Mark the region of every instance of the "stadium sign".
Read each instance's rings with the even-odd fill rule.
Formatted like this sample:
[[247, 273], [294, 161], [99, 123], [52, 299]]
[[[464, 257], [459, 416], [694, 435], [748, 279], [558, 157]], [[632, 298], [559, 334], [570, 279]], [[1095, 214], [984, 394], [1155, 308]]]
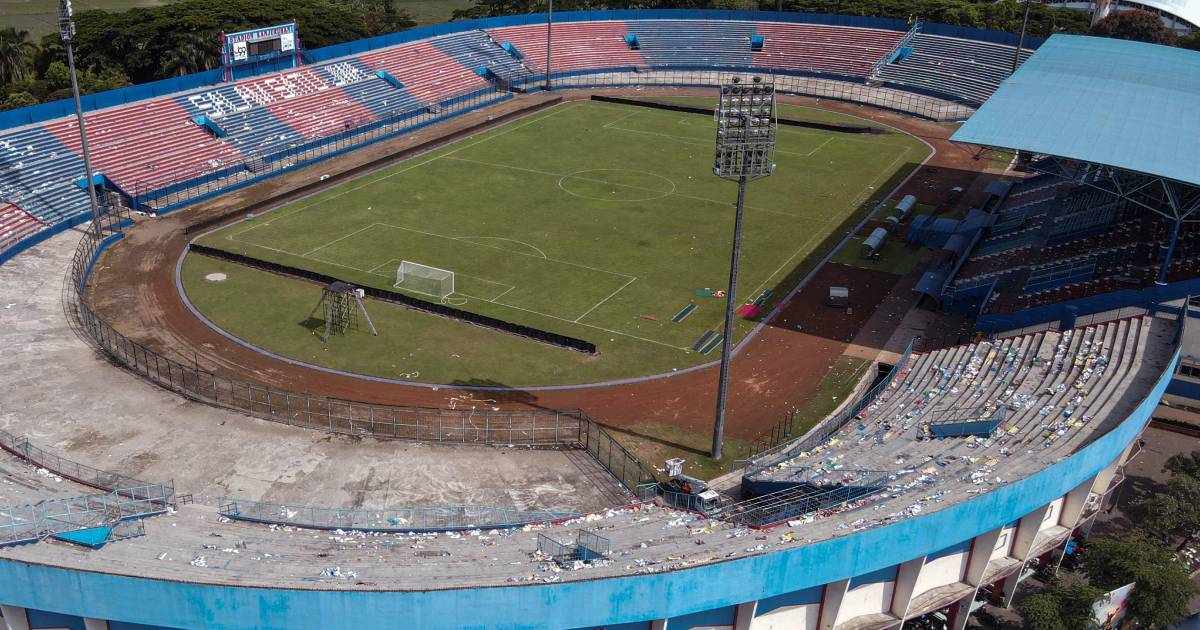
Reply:
[[290, 23], [249, 30], [228, 34], [222, 32], [222, 64], [225, 68], [226, 80], [232, 80], [235, 66], [289, 56], [292, 60], [291, 68], [298, 65], [299, 46], [296, 22]]

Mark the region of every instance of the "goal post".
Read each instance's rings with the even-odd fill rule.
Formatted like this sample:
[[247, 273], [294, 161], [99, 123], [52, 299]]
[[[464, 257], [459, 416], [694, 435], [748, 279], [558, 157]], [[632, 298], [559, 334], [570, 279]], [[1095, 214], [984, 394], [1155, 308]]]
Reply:
[[455, 273], [450, 271], [410, 261], [402, 260], [397, 272], [395, 287], [421, 294], [444, 299], [455, 292]]

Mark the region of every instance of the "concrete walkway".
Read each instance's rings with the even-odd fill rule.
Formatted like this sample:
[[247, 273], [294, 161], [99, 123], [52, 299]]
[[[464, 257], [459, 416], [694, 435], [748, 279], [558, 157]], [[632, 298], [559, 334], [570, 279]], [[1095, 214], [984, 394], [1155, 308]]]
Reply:
[[213, 502], [221, 496], [335, 507], [470, 504], [526, 509], [589, 511], [613, 505], [619, 498], [615, 480], [583, 452], [418, 445], [336, 436], [266, 422], [189, 401], [147, 383], [106, 361], [73, 332], [64, 313], [62, 295], [65, 273], [80, 235], [70, 230], [0, 266], [0, 370], [4, 380], [0, 393], [0, 427], [58, 454], [89, 465], [154, 482], [174, 479], [179, 493], [194, 493], [197, 501]]

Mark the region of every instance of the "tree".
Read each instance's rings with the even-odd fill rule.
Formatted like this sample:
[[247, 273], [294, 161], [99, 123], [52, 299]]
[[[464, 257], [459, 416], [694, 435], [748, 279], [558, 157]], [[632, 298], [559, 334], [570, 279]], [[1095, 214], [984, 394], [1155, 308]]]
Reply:
[[1030, 596], [1021, 601], [1018, 607], [1028, 627], [1034, 630], [1072, 630], [1088, 627], [1093, 616], [1092, 604], [1103, 595], [1104, 591], [1089, 584], [1087, 580], [1078, 574], [1066, 572], [1056, 578], [1044, 591]]
[[219, 35], [215, 33], [209, 33], [189, 32], [175, 38], [173, 45], [168, 49], [162, 60], [162, 66], [163, 74], [181, 76], [214, 68], [220, 63], [219, 42]]
[[1161, 18], [1157, 14], [1143, 10], [1116, 11], [1096, 23], [1091, 30], [1091, 34], [1097, 36], [1168, 45], [1174, 45], [1177, 39], [1176, 34], [1165, 26]]
[[1116, 539], [1099, 538], [1090, 540], [1082, 555], [1083, 567], [1091, 584], [1107, 592], [1130, 583], [1136, 583], [1128, 602], [1128, 619], [1142, 627], [1166, 629], [1173, 626], [1188, 615], [1188, 602], [1198, 591], [1188, 575], [1186, 568], [1171, 549], [1162, 546], [1153, 539], [1141, 533], [1132, 533]]
[[42, 78], [45, 89], [49, 91], [53, 91], [65, 89], [70, 86], [70, 72], [68, 66], [64, 63], [57, 61], [50, 64]]
[[1174, 455], [1164, 464], [1163, 470], [1171, 474], [1165, 491], [1141, 497], [1133, 501], [1129, 509], [1130, 515], [1141, 528], [1169, 544], [1175, 539], [1181, 539], [1180, 548], [1188, 543], [1200, 530], [1200, 450], [1187, 455]]
[[1200, 30], [1197, 30], [1186, 36], [1179, 38], [1178, 45], [1181, 47], [1196, 51], [1200, 51]]
[[0, 29], [0, 83], [11, 84], [26, 78], [29, 71], [33, 55], [37, 46], [28, 40], [28, 31], [19, 31], [12, 27]]
[[[365, 16], [347, 3], [319, 0], [182, 0], [154, 7], [139, 7], [116, 13], [94, 10], [76, 12], [77, 31], [75, 41], [77, 65], [98, 72], [109, 69], [118, 69], [135, 82], [146, 82], [177, 74], [181, 68], [205, 68], [209, 53], [215, 53], [219, 43], [219, 31], [232, 32], [283, 23], [297, 21], [304, 46], [314, 48], [365, 38], [373, 34], [367, 25]], [[194, 45], [194, 50], [178, 50]], [[397, 11], [397, 19], [406, 14]], [[370, 0], [380, 3], [382, 15], [382, 0]]]

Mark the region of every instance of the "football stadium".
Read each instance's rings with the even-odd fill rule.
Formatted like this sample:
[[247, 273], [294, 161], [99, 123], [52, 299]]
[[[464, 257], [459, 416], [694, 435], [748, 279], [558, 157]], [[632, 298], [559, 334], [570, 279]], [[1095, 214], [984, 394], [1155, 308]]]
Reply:
[[[964, 627], [983, 604], [1006, 606], [1038, 566], [1054, 565], [1112, 502], [1159, 403], [1200, 401], [1200, 340], [1190, 320], [1200, 286], [1199, 52], [1151, 44], [1057, 33], [1047, 39], [912, 20], [765, 11], [634, 10], [569, 12], [462, 20], [305, 50], [302, 25], [279, 25], [224, 36], [221, 68], [99, 93], [68, 99], [0, 113], [0, 613], [8, 629], [294, 628], [857, 629]], [[721, 407], [728, 456], [706, 459], [715, 404]]]

